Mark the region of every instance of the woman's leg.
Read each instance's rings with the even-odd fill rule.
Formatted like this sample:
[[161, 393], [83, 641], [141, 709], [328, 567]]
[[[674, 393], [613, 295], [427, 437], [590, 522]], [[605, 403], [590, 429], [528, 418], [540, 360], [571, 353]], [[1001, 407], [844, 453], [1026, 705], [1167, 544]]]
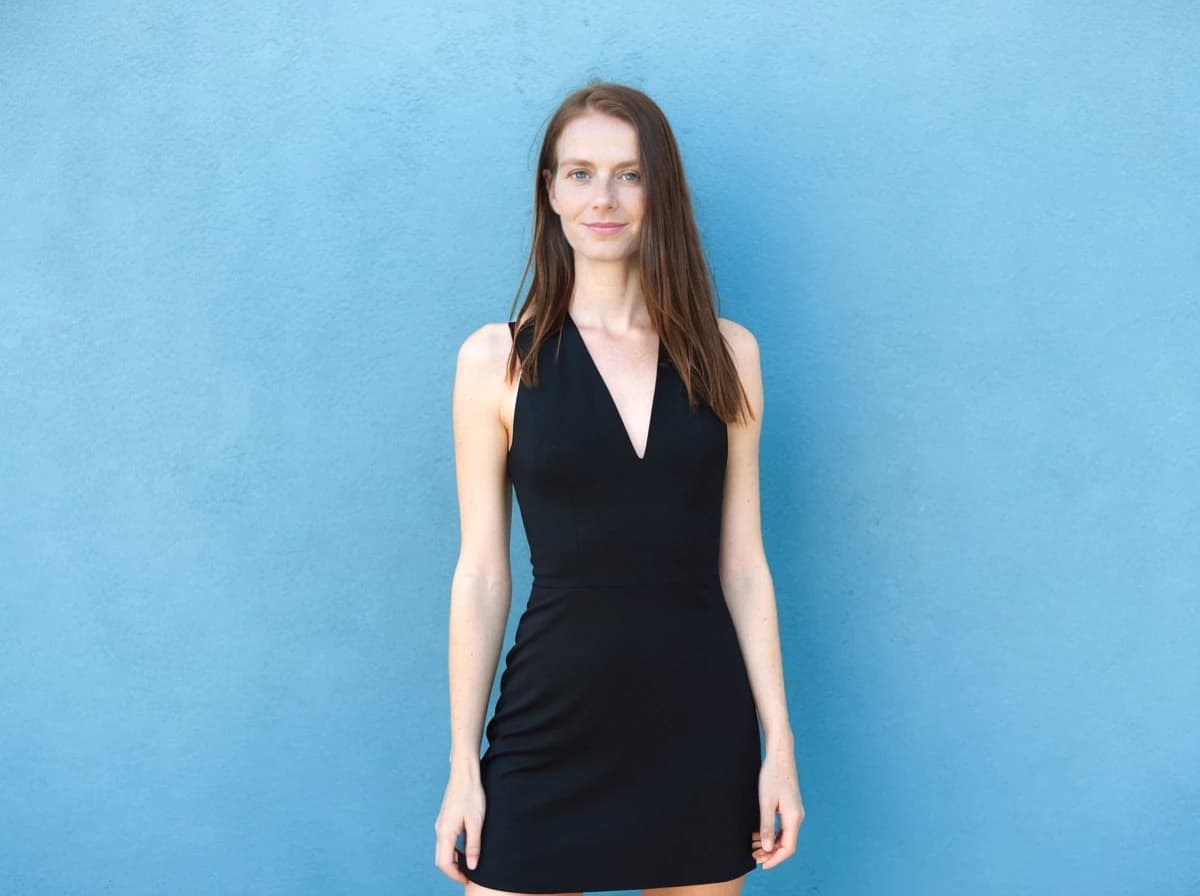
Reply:
[[[498, 890], [486, 887], [473, 882], [468, 882], [465, 886], [464, 896], [531, 896], [531, 894], [523, 894], [516, 892]], [[583, 896], [582, 892], [574, 891], [576, 892], [566, 892], [558, 894], [550, 894], [550, 896]]]
[[644, 896], [740, 896], [746, 874], [734, 879], [721, 882], [676, 887], [648, 888], [641, 891]]

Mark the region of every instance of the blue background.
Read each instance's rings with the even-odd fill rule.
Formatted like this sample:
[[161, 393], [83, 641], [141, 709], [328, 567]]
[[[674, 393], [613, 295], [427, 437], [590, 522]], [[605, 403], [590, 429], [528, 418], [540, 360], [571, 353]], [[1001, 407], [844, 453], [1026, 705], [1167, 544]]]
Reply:
[[[0, 891], [6, 894], [460, 893], [434, 866], [434, 829], [449, 756], [446, 654], [448, 588], [459, 545], [449, 405], [457, 346], [479, 324], [508, 319], [528, 247], [535, 155], [545, 121], [562, 96], [592, 76], [630, 82], [657, 99], [677, 131], [723, 312], [759, 336], [767, 398], [762, 453], [764, 534], [777, 589], [790, 708], [808, 817], [792, 860], [749, 876], [746, 894], [1194, 894], [1200, 890], [1200, 314], [1200, 12], [1193, 2], [674, 4], [313, 3], [140, 4], [0, 3]], [[529, 584], [527, 547], [514, 514], [514, 599], [506, 650]]]

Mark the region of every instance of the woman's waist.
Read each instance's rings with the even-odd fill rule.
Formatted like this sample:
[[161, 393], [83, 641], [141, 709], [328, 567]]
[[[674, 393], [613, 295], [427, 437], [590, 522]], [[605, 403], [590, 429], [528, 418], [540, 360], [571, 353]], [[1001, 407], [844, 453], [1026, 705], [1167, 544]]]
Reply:
[[720, 579], [716, 563], [701, 562], [696, 557], [690, 557], [684, 562], [618, 560], [607, 563], [533, 565], [533, 588], [641, 588], [676, 584], [697, 587], [720, 587]]

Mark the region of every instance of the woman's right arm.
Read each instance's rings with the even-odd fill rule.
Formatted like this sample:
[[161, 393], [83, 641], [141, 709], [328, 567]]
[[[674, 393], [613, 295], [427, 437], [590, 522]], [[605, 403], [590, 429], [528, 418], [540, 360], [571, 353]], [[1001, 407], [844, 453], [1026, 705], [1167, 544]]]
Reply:
[[459, 556], [451, 582], [449, 622], [449, 682], [451, 737], [449, 781], [435, 828], [438, 836], [436, 864], [453, 880], [467, 882], [454, 859], [454, 844], [459, 832], [466, 830], [465, 854], [470, 868], [476, 863], [484, 808], [479, 761], [483, 726], [510, 609], [512, 589], [509, 550], [511, 515], [511, 489], [506, 470], [507, 432], [500, 417], [504, 367], [511, 341], [506, 323], [484, 325], [469, 336], [459, 348], [452, 402], [455, 460], [461, 534]]

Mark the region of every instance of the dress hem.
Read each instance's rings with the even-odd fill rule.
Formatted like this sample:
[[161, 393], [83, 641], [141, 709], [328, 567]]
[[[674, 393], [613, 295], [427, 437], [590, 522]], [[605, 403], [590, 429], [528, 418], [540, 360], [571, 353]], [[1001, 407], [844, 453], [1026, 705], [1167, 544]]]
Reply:
[[601, 881], [590, 886], [581, 886], [576, 882], [551, 886], [544, 884], [532, 887], [518, 882], [481, 879], [475, 876], [478, 870], [466, 868], [465, 862], [460, 862], [459, 867], [472, 883], [503, 892], [527, 894], [582, 893], [593, 893], [673, 887], [679, 887], [721, 883], [737, 879], [758, 868], [758, 862], [751, 859], [750, 863], [734, 873], [683, 879], [677, 876], [648, 881]]

